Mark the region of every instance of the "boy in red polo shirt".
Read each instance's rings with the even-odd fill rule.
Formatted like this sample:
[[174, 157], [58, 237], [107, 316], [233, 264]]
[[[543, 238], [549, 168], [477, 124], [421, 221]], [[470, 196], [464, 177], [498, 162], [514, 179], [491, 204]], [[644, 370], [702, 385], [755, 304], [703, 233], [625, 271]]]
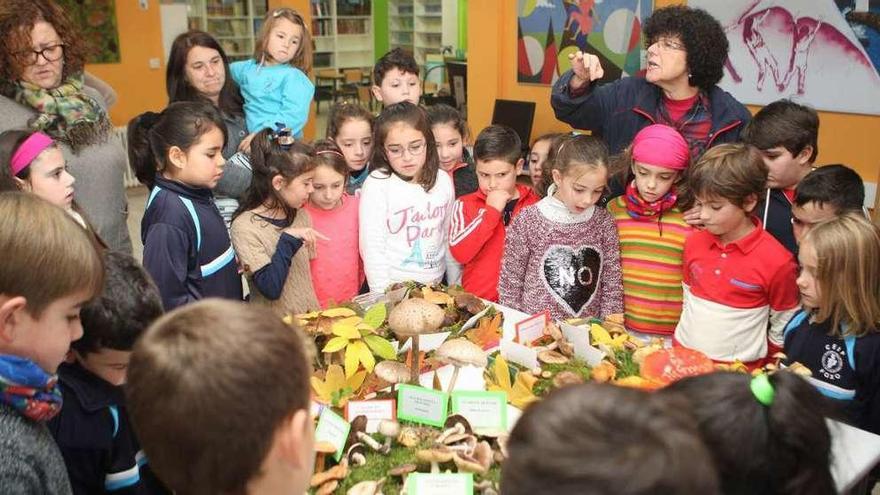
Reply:
[[761, 221], [752, 214], [767, 180], [768, 170], [757, 150], [745, 144], [723, 144], [710, 149], [691, 170], [690, 185], [696, 197], [705, 229], [692, 234], [685, 243], [683, 267], [683, 311], [673, 339], [678, 344], [701, 351], [716, 361], [741, 361], [750, 366], [760, 366], [766, 357], [782, 348], [784, 326], [798, 308], [799, 298], [796, 282], [797, 266], [791, 253], [770, 234], [763, 229]]
[[461, 197], [454, 204], [450, 229], [450, 252], [455, 259], [463, 265], [462, 286], [468, 291], [487, 300], [498, 301], [497, 287], [505, 241], [505, 228], [522, 209], [537, 202], [540, 198], [527, 185], [517, 185], [516, 178], [522, 169], [524, 161], [521, 155], [521, 141], [515, 131], [506, 126], [494, 125], [486, 128], [479, 134], [474, 146], [474, 153], [479, 190]]

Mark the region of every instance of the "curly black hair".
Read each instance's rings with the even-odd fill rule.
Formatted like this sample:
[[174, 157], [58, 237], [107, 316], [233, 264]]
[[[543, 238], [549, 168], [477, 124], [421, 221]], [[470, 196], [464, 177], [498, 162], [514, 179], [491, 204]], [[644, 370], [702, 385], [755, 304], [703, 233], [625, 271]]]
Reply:
[[669, 6], [655, 11], [646, 21], [643, 29], [647, 47], [663, 36], [679, 37], [687, 52], [687, 63], [690, 73], [689, 84], [707, 91], [720, 81], [723, 76], [723, 67], [729, 51], [729, 43], [720, 22], [705, 10], [683, 6]]

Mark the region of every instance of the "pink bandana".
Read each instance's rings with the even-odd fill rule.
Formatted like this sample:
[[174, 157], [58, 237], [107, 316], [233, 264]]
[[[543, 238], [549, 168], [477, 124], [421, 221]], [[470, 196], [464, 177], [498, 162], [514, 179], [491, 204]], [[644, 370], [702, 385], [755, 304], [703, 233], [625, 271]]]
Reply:
[[655, 124], [646, 127], [637, 133], [632, 144], [632, 151], [633, 161], [678, 171], [686, 169], [689, 163], [690, 154], [687, 142], [678, 131], [667, 125]]
[[32, 162], [41, 152], [55, 144], [52, 138], [41, 132], [35, 132], [26, 139], [18, 148], [14, 153], [10, 161], [10, 168], [13, 175], [16, 176]]

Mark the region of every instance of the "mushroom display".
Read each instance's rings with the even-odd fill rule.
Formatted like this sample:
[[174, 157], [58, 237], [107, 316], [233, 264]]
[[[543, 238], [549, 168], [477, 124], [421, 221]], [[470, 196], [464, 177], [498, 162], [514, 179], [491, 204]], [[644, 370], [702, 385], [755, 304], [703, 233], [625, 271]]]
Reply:
[[420, 298], [410, 298], [399, 303], [391, 310], [388, 320], [389, 327], [399, 339], [412, 338], [412, 358], [410, 380], [417, 383], [419, 371], [419, 336], [423, 334], [434, 333], [441, 327], [445, 316], [443, 309], [436, 305]]
[[431, 473], [439, 473], [439, 464], [452, 461], [454, 457], [454, 452], [443, 446], [440, 446], [424, 450], [419, 450], [416, 455], [417, 459], [422, 462], [431, 464]]
[[383, 478], [377, 481], [363, 481], [356, 484], [349, 489], [346, 493], [346, 495], [376, 495], [381, 493], [381, 489], [385, 479]]
[[453, 391], [461, 367], [469, 365], [485, 368], [489, 362], [486, 354], [481, 347], [464, 338], [459, 338], [444, 342], [437, 350], [435, 355], [440, 362], [454, 366], [454, 370], [450, 383], [448, 387], [448, 391]]
[[405, 493], [407, 480], [407, 476], [411, 473], [416, 471], [417, 467], [415, 464], [408, 463], [408, 464], [399, 465], [389, 470], [386, 474], [391, 477], [400, 476], [402, 484], [401, 493]]
[[391, 393], [393, 396], [395, 389], [395, 385], [408, 382], [411, 377], [410, 369], [403, 363], [396, 361], [386, 360], [376, 364], [374, 371], [377, 377], [391, 384]]
[[354, 443], [348, 450], [346, 454], [346, 458], [350, 465], [357, 467], [362, 466], [366, 464], [366, 448], [363, 443]]
[[315, 445], [316, 456], [315, 461], [315, 473], [320, 473], [324, 471], [326, 456], [329, 454], [335, 454], [337, 449], [332, 443], [326, 442], [316, 442]]
[[401, 430], [401, 426], [398, 422], [393, 420], [384, 419], [379, 422], [377, 431], [380, 436], [384, 437], [384, 450], [389, 451], [393, 440], [397, 437]]

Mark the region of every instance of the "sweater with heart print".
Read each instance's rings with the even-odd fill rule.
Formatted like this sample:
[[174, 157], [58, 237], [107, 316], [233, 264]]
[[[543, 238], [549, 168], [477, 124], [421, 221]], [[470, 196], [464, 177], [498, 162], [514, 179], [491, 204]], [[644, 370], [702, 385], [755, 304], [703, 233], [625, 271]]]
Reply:
[[524, 209], [512, 222], [507, 230], [498, 289], [500, 304], [531, 314], [547, 309], [554, 319], [594, 316], [603, 318], [609, 315], [623, 312], [623, 294], [618, 235], [613, 217], [604, 209], [592, 207], [579, 214], [573, 214], [555, 197], [551, 186], [547, 196], [536, 204]]

